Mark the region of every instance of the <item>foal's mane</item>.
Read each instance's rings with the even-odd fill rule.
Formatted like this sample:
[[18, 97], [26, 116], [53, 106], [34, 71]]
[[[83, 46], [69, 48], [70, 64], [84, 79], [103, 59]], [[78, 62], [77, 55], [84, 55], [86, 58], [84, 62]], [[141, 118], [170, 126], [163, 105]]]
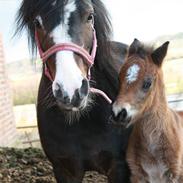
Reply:
[[146, 44], [139, 42], [138, 45], [133, 46], [135, 45], [133, 45], [129, 47], [128, 54], [130, 55], [135, 54], [144, 59], [145, 57], [150, 55], [152, 54], [154, 50], [154, 46], [152, 45]]
[[[24, 28], [27, 30], [28, 42], [30, 50], [32, 54], [36, 53], [37, 49], [35, 41], [35, 28], [34, 21], [36, 17], [40, 14], [44, 14], [45, 17], [51, 16], [54, 11], [58, 11], [59, 9], [59, 13], [62, 13], [63, 11], [64, 6], [66, 2], [65, 0], [57, 0], [57, 2], [55, 6], [51, 5], [53, 4], [55, 0], [23, 0], [23, 1], [17, 15], [16, 20], [17, 26], [16, 33], [14, 34], [20, 33]], [[107, 41], [109, 41], [111, 36], [112, 28], [108, 13], [103, 4], [100, 0], [91, 0], [92, 3], [94, 8], [95, 14], [95, 26], [98, 42], [98, 48], [97, 53], [98, 51], [97, 57], [101, 56], [102, 55], [106, 55], [107, 52], [108, 54], [107, 48], [108, 46]], [[57, 20], [52, 19], [52, 22]], [[78, 2], [80, 1], [76, 1], [76, 3]], [[51, 9], [49, 8], [52, 7]]]

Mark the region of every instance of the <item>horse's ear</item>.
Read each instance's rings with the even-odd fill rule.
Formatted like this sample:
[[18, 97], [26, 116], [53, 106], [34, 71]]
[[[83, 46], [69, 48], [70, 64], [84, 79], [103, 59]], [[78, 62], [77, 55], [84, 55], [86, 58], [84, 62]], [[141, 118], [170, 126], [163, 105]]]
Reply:
[[161, 46], [154, 51], [153, 52], [151, 55], [153, 62], [160, 67], [161, 66], [164, 59], [167, 53], [169, 42], [168, 40], [167, 42], [166, 42]]
[[137, 53], [137, 52], [139, 48], [140, 46], [141, 48], [141, 42], [137, 39], [135, 38], [131, 45], [130, 44], [129, 50], [129, 54], [128, 52], [129, 56], [133, 54]]

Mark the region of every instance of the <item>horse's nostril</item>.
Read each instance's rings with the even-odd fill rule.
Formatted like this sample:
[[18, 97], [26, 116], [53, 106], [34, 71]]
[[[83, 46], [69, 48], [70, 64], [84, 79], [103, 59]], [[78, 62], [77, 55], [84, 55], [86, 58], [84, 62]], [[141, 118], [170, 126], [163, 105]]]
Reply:
[[87, 95], [88, 94], [89, 86], [88, 81], [85, 79], [82, 80], [82, 85], [79, 91], [79, 95], [81, 99]]
[[63, 98], [63, 94], [61, 89], [59, 89], [55, 91], [55, 97], [61, 99], [59, 98]]
[[80, 105], [81, 101], [81, 99], [80, 94], [78, 88], [75, 92], [74, 98], [73, 96], [71, 103], [72, 101], [72, 105], [75, 107], [78, 107]]
[[65, 104], [68, 104], [70, 101], [69, 97], [66, 92], [65, 93], [61, 86], [57, 83], [56, 84], [55, 87], [56, 85], [55, 92], [55, 97], [60, 101]]

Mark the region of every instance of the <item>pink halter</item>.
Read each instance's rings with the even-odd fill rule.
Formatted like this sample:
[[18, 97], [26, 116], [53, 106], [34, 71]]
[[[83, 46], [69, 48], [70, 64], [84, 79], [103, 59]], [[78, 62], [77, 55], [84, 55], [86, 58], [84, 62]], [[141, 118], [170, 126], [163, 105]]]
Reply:
[[[90, 70], [94, 62], [96, 54], [97, 46], [96, 32], [94, 28], [93, 29], [93, 46], [92, 50], [91, 55], [83, 48], [73, 43], [63, 43], [57, 44], [48, 49], [47, 51], [43, 52], [42, 48], [41, 47], [39, 39], [37, 29], [35, 32], [35, 38], [38, 48], [40, 56], [42, 60], [45, 65], [45, 69], [44, 72], [47, 77], [53, 82], [53, 79], [46, 65], [46, 62], [49, 57], [55, 53], [59, 51], [71, 51], [80, 55], [88, 65], [89, 66], [88, 73], [88, 78], [90, 81]], [[93, 93], [99, 94], [103, 96], [110, 104], [112, 103], [111, 99], [102, 91], [98, 89], [92, 88], [90, 88], [90, 91]]]

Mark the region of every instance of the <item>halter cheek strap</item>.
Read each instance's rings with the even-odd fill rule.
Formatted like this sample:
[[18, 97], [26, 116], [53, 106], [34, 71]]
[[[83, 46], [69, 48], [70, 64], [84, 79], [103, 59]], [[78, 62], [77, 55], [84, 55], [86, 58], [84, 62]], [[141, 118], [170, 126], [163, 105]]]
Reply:
[[[70, 51], [76, 53], [81, 56], [88, 66], [88, 80], [90, 80], [90, 70], [92, 66], [94, 63], [95, 58], [97, 49], [97, 45], [96, 32], [94, 28], [93, 29], [93, 47], [91, 53], [91, 55], [83, 48], [73, 43], [63, 43], [57, 44], [48, 49], [47, 51], [43, 52], [39, 39], [37, 30], [35, 30], [35, 38], [39, 53], [42, 60], [44, 64], [44, 74], [53, 82], [54, 79], [53, 78], [50, 73], [48, 68], [47, 67], [46, 62], [51, 55], [60, 51]], [[112, 103], [111, 99], [102, 91], [98, 89], [92, 88], [90, 88], [90, 91], [93, 93], [99, 94], [103, 96], [109, 103]]]

